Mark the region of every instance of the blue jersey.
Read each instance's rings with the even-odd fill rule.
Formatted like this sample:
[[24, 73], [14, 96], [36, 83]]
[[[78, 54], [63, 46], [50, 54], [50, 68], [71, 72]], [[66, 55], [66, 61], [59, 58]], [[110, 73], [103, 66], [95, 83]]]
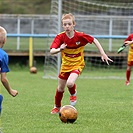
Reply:
[[1, 73], [5, 72], [9, 72], [10, 71], [8, 66], [8, 62], [9, 58], [8, 60], [8, 55], [1, 47], [0, 49], [0, 66], [1, 72], [0, 70]]

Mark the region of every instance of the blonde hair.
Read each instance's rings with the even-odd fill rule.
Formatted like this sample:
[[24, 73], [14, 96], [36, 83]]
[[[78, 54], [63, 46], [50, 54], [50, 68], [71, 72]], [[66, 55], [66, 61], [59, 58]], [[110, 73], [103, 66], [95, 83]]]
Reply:
[[0, 44], [6, 43], [5, 42], [5, 40], [7, 36], [7, 32], [1, 25], [0, 27]]
[[73, 24], [75, 25], [76, 24], [74, 15], [71, 13], [67, 13], [69, 14], [63, 14], [62, 17], [62, 23], [63, 21], [63, 20], [68, 19], [72, 19]]

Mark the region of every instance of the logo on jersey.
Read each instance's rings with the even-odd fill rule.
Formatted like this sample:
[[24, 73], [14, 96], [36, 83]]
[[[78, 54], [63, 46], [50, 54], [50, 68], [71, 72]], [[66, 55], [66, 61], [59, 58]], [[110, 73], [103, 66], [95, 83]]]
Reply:
[[76, 42], [76, 45], [79, 45], [80, 43], [81, 42]]
[[62, 72], [61, 71], [60, 76], [64, 77], [66, 75], [64, 74], [66, 73]]

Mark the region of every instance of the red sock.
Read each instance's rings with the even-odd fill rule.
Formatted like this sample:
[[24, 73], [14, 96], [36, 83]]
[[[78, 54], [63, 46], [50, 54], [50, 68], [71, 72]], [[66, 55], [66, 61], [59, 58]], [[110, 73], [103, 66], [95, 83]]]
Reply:
[[128, 70], [126, 72], [126, 77], [127, 81], [130, 81], [130, 78], [131, 72], [132, 71]]
[[75, 94], [76, 92], [76, 84], [73, 84], [75, 85], [71, 88], [68, 88], [69, 91], [71, 95]]
[[58, 92], [58, 90], [56, 90], [55, 101], [55, 106], [57, 107], [61, 107], [61, 102], [63, 95], [64, 92]]

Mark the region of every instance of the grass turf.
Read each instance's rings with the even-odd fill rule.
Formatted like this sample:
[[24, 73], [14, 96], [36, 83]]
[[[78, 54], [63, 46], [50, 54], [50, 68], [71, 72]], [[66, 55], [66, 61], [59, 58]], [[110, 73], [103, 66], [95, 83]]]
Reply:
[[[78, 110], [78, 118], [74, 124], [66, 124], [61, 122], [58, 115], [51, 115], [50, 112], [53, 107], [54, 101], [55, 90], [57, 86], [57, 80], [51, 79], [42, 79], [43, 71], [40, 71], [36, 74], [30, 74], [28, 70], [23, 69], [19, 70], [14, 69], [7, 75], [10, 82], [11, 86], [19, 91], [19, 95], [15, 98], [10, 96], [2, 86], [2, 93], [4, 97], [2, 114], [1, 117], [2, 124], [1, 126], [3, 133], [82, 133], [132, 133], [133, 129], [132, 128], [132, 109], [133, 111], [132, 102], [132, 91], [133, 85], [127, 86], [124, 85], [125, 80], [123, 79], [104, 78], [96, 79], [91, 78], [85, 79], [79, 78], [76, 83], [77, 85], [78, 97], [78, 101], [76, 105], [76, 109]], [[66, 88], [63, 99], [62, 105], [66, 105], [69, 104], [69, 94]], [[112, 72], [108, 70], [108, 75], [118, 75], [121, 77], [125, 76], [125, 71], [112, 73]], [[107, 73], [92, 71], [94, 72], [89, 72], [91, 77], [94, 73], [94, 76], [101, 74], [103, 76], [107, 76]], [[87, 72], [83, 72], [83, 74]]]

